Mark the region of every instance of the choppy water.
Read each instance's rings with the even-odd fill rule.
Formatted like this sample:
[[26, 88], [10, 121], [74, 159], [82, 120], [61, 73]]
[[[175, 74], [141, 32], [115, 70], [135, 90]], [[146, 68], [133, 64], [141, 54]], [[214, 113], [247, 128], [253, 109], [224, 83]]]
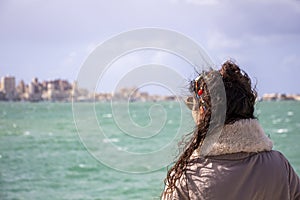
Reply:
[[[163, 180], [166, 174], [166, 167], [152, 172], [138, 174], [121, 172], [103, 164], [93, 157], [85, 148], [78, 136], [73, 118], [72, 107], [70, 103], [2, 103], [0, 105], [0, 199], [102, 199], [106, 200], [113, 199], [158, 199], [163, 187]], [[257, 115], [265, 131], [275, 143], [275, 148], [284, 153], [298, 173], [300, 173], [300, 102], [290, 102], [260, 102], [257, 106]], [[159, 150], [164, 144], [168, 143], [170, 136], [176, 132], [180, 118], [180, 110], [175, 102], [166, 102], [162, 104], [167, 114], [166, 120], [161, 131], [166, 134], [159, 134], [137, 141], [123, 134], [121, 129], [115, 125], [114, 116], [108, 103], [97, 103], [95, 109], [99, 124], [107, 134], [101, 141], [99, 145], [112, 144], [119, 150], [140, 153], [145, 153]], [[132, 120], [140, 126], [145, 127], [151, 121], [148, 114], [151, 103], [132, 103], [130, 109]], [[131, 161], [118, 158], [117, 168]], [[192, 130], [192, 118], [186, 118], [187, 124], [186, 130]], [[97, 138], [89, 131], [89, 138], [97, 144]], [[159, 117], [165, 113], [154, 112], [154, 118]], [[164, 161], [157, 159], [150, 162], [160, 163]], [[105, 154], [112, 155], [112, 161], [114, 157], [108, 149]], [[137, 162], [135, 166], [141, 166]], [[85, 103], [83, 107], [89, 104]], [[142, 169], [133, 169], [138, 171]]]

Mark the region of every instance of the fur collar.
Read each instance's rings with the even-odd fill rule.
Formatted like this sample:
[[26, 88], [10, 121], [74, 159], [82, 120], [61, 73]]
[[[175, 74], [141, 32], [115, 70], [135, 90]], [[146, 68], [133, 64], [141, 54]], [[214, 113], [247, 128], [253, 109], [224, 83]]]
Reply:
[[273, 144], [271, 140], [266, 136], [262, 128], [257, 120], [253, 119], [244, 119], [234, 122], [236, 123], [226, 125], [224, 126], [220, 136], [217, 141], [214, 143], [212, 148], [202, 147], [201, 150], [202, 151], [198, 150], [197, 154], [204, 157], [209, 156], [214, 156], [228, 154], [243, 152], [251, 153], [252, 152], [257, 152], [268, 151], [272, 150]]

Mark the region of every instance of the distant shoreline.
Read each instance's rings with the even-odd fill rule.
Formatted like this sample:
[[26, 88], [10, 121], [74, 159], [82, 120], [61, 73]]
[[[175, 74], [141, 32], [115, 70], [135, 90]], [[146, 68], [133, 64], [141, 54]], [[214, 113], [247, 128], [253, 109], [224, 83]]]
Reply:
[[[36, 77], [28, 84], [21, 80], [16, 86], [16, 80], [14, 76], [7, 76], [5, 77], [1, 77], [0, 86], [0, 101], [19, 101], [38, 102], [42, 101], [53, 102], [109, 102], [113, 101], [128, 102], [148, 102], [171, 101], [177, 101], [179, 97], [175, 95], [152, 95], [147, 92], [140, 91], [138, 87], [130, 87], [118, 88], [118, 90], [112, 93], [95, 93], [83, 88], [78, 87], [76, 80], [72, 84], [65, 80], [57, 79], [55, 80], [38, 82], [40, 81]], [[258, 101], [280, 101], [287, 100], [300, 101], [300, 94], [269, 93], [265, 93], [262, 97], [258, 97]]]
[[[154, 96], [150, 96], [149, 95], [147, 99], [135, 99], [127, 98], [129, 99], [123, 98], [115, 98], [113, 97], [109, 99], [102, 99], [98, 97], [92, 98], [83, 98], [79, 100], [75, 100], [71, 97], [67, 99], [60, 99], [56, 100], [42, 99], [35, 101], [34, 101], [27, 99], [6, 99], [0, 98], [0, 102], [4, 102], [29, 103], [81, 103], [104, 103], [117, 102], [124, 103], [128, 102], [133, 103], [135, 102], [140, 103], [146, 102], [144, 103], [151, 102], [171, 102], [178, 101], [178, 99], [183, 99], [182, 97], [170, 96], [162, 96], [156, 95]], [[260, 102], [275, 102], [294, 101], [300, 101], [300, 95], [294, 95], [274, 94], [266, 94], [261, 97], [258, 97], [257, 101]], [[100, 95], [102, 94], [97, 94]]]
[[276, 93], [266, 93], [268, 94], [264, 94], [261, 98], [262, 101], [289, 101], [287, 100], [294, 101], [300, 101], [300, 94], [292, 94]]

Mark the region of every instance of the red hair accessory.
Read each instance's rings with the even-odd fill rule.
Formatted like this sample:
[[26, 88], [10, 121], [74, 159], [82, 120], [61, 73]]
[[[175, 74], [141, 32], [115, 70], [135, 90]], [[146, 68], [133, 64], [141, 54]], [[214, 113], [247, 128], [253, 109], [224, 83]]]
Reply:
[[198, 94], [197, 92], [198, 96], [201, 96], [203, 94], [203, 90], [202, 89], [198, 90]]

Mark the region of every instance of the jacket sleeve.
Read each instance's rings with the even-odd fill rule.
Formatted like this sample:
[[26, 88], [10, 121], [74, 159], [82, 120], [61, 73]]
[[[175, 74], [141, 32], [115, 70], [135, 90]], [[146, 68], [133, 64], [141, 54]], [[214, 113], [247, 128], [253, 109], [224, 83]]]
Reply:
[[290, 199], [293, 200], [300, 200], [300, 181], [299, 177], [294, 170], [288, 161], [287, 161], [289, 177], [289, 181], [290, 195]]
[[176, 186], [172, 193], [166, 193], [166, 190], [165, 190], [163, 195], [162, 196], [162, 200], [186, 200], [190, 199], [189, 196], [187, 184], [186, 177], [184, 173], [179, 180], [179, 181], [176, 182]]

